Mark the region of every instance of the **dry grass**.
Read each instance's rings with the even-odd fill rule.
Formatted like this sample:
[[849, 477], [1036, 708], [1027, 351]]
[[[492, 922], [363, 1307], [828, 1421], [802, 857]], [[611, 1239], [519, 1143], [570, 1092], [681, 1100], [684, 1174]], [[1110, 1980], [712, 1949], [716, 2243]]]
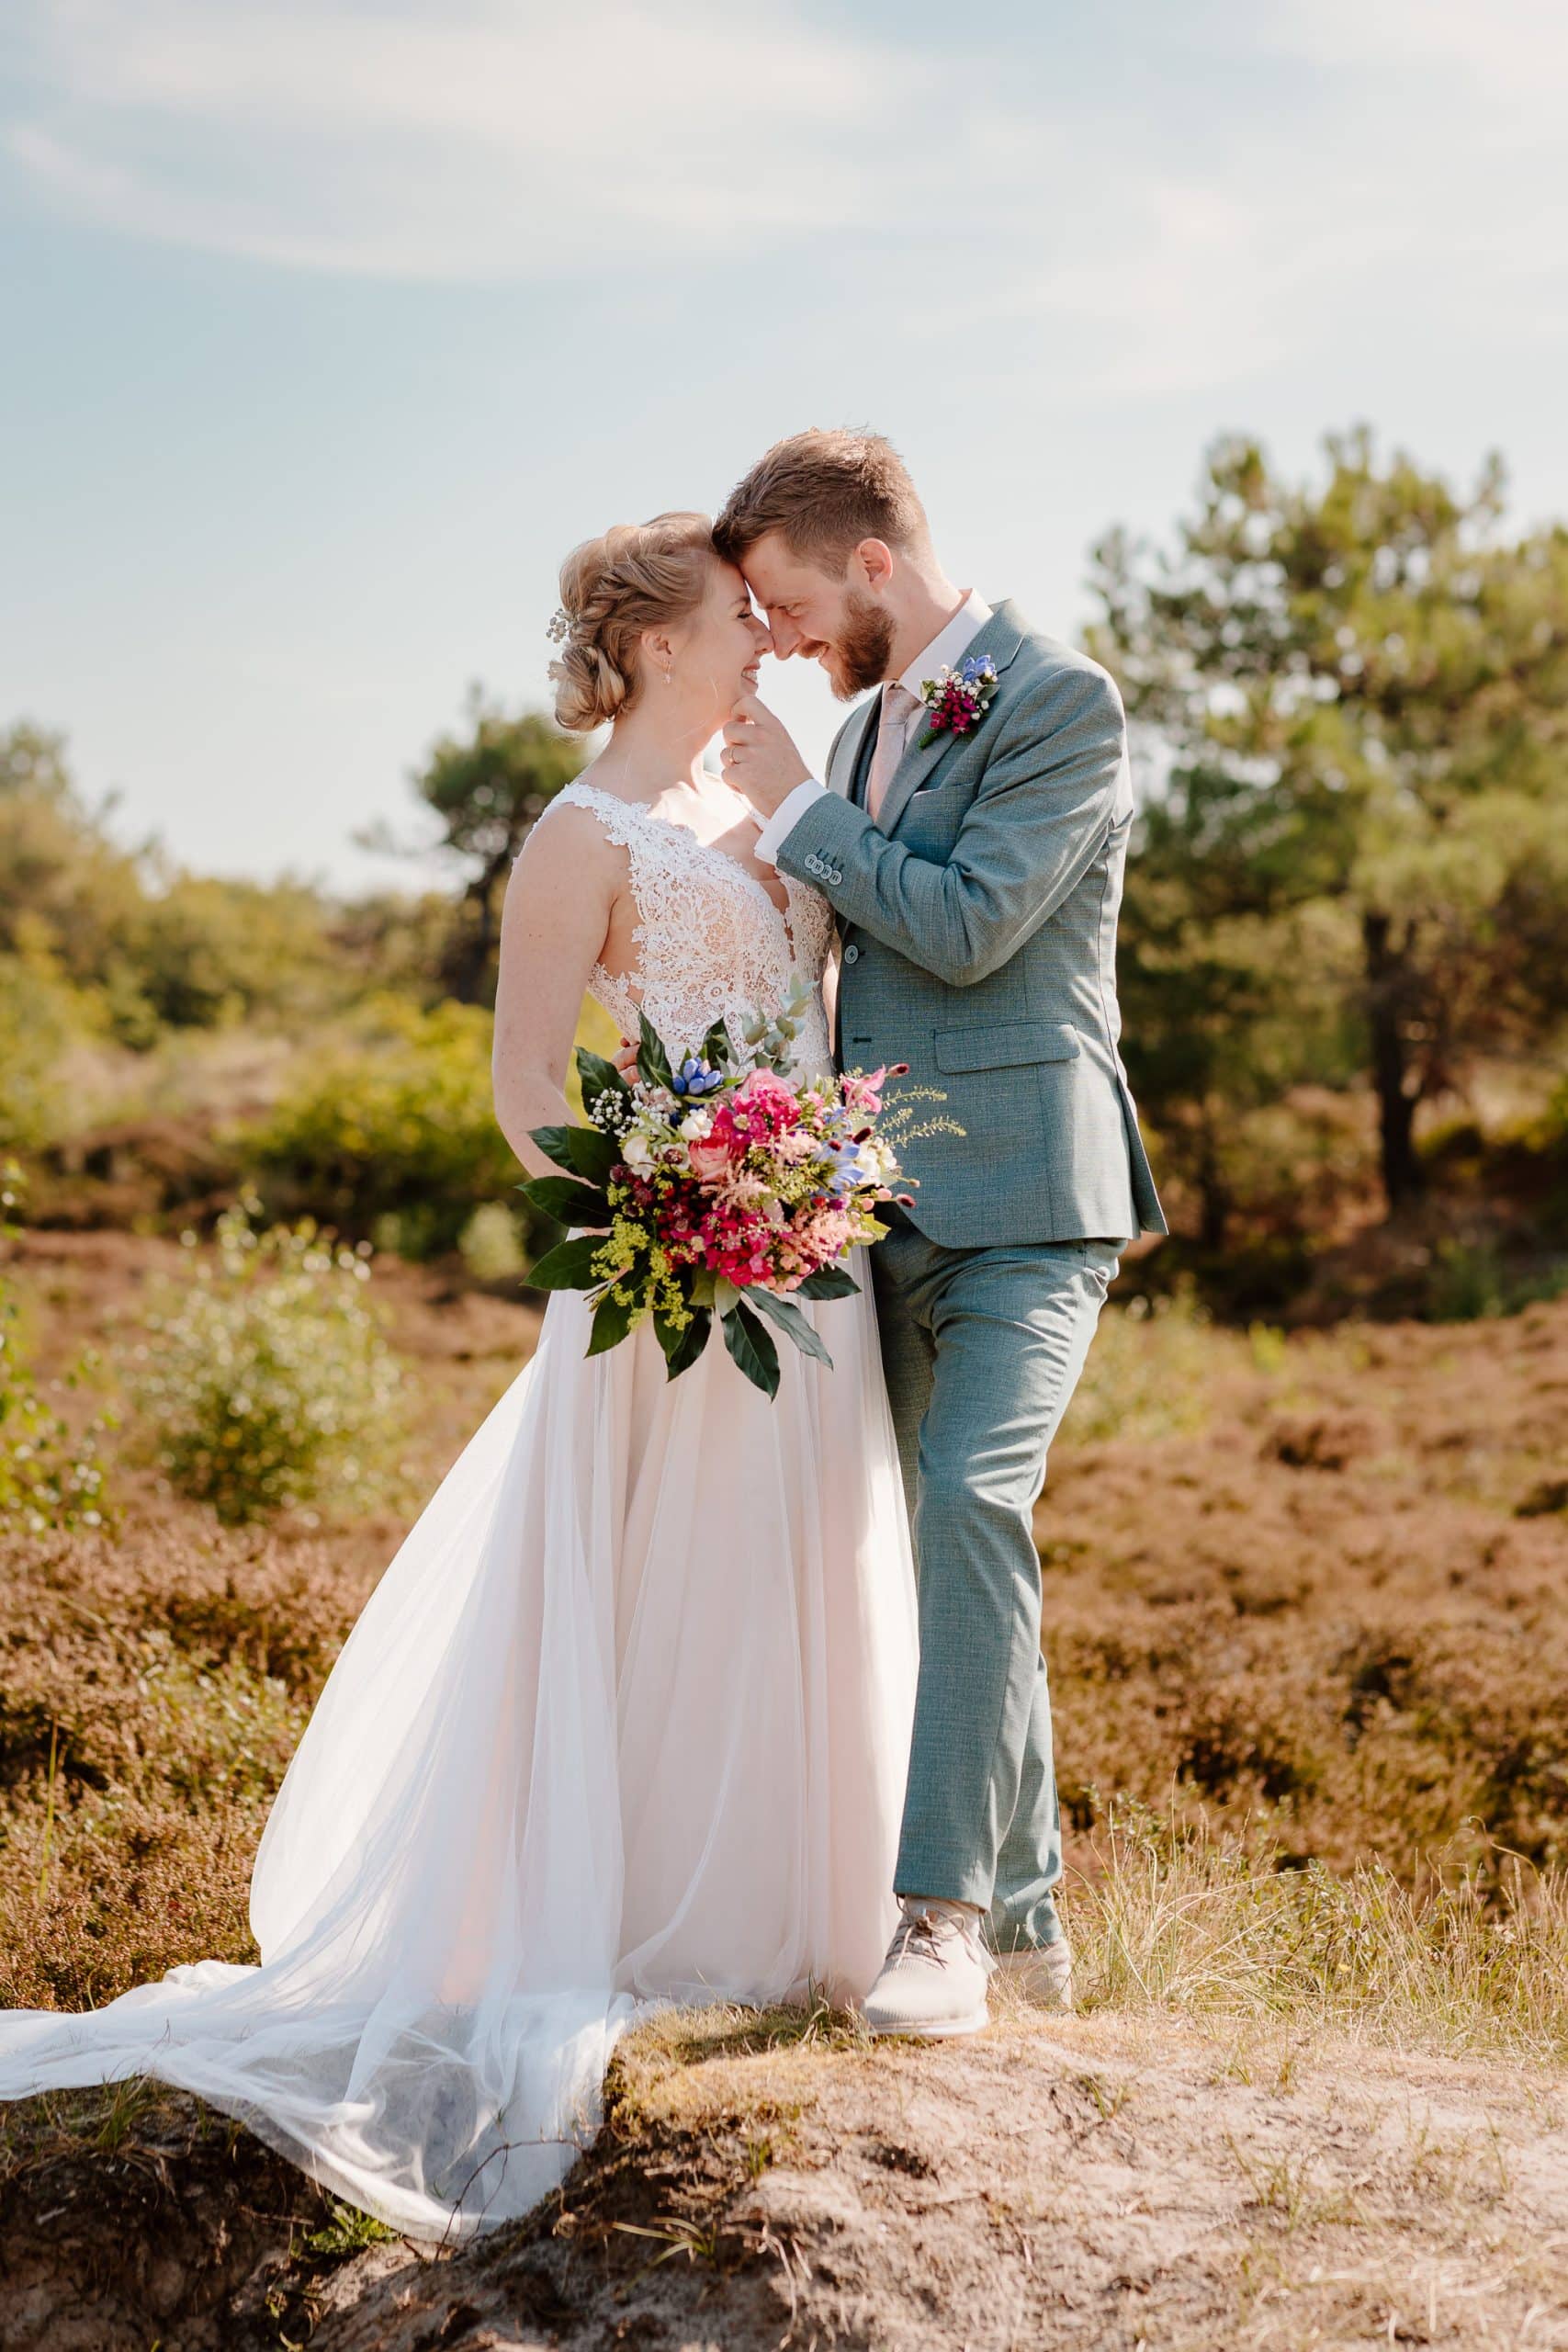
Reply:
[[1186, 1836], [1136, 1813], [1112, 1822], [1094, 1874], [1073, 1878], [1065, 1905], [1076, 1947], [1080, 2005], [1086, 2011], [1179, 2018], [1210, 2032], [1282, 2027], [1313, 2041], [1506, 2059], [1529, 2065], [1568, 2066], [1568, 1872], [1513, 1868], [1498, 1881], [1432, 1875], [1414, 1890], [1376, 1862], [1337, 1877], [1316, 1863], [1303, 1871], [1280, 1869], [1279, 1851], [1255, 1840], [1217, 1838], [1201, 1825]]

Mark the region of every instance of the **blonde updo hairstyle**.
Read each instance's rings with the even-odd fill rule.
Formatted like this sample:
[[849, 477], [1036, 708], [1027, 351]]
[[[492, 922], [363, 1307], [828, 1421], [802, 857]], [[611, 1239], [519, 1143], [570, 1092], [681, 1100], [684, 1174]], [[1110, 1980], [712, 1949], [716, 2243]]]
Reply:
[[710, 516], [696, 512], [674, 511], [638, 525], [621, 525], [577, 547], [566, 560], [559, 574], [561, 609], [556, 625], [560, 652], [549, 666], [558, 723], [569, 732], [589, 732], [632, 707], [640, 690], [640, 638], [649, 629], [683, 618], [703, 605], [716, 557]]

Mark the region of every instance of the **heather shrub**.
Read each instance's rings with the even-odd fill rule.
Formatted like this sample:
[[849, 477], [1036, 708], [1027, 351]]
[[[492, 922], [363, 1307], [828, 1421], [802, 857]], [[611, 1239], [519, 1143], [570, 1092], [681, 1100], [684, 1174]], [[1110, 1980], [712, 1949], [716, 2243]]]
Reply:
[[210, 1504], [226, 1522], [254, 1519], [331, 1493], [340, 1508], [364, 1509], [372, 1498], [398, 1425], [401, 1374], [364, 1293], [370, 1277], [367, 1244], [352, 1249], [310, 1221], [257, 1230], [252, 1221], [261, 1204], [249, 1196], [218, 1220], [215, 1258], [198, 1256], [194, 1233], [181, 1236], [193, 1259], [187, 1281], [164, 1285], [147, 1313], [148, 1340], [135, 1351], [131, 1383], [148, 1448], [177, 1492]]

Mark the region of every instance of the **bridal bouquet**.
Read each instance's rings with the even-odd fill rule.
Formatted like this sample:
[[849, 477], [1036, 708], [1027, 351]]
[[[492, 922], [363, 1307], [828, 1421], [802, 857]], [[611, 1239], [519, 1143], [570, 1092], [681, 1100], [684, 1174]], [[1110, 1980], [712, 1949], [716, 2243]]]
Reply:
[[[643, 1015], [634, 1079], [584, 1048], [576, 1057], [589, 1125], [535, 1129], [532, 1138], [565, 1174], [526, 1181], [519, 1188], [536, 1209], [580, 1230], [536, 1261], [528, 1279], [536, 1288], [585, 1290], [594, 1305], [589, 1354], [612, 1349], [650, 1316], [672, 1379], [701, 1356], [716, 1316], [737, 1367], [772, 1398], [779, 1386], [779, 1358], [769, 1323], [807, 1354], [830, 1366], [831, 1357], [793, 1295], [829, 1299], [859, 1289], [842, 1262], [854, 1244], [881, 1237], [876, 1205], [897, 1197], [896, 1136], [911, 1133], [911, 1106], [883, 1114], [883, 1081], [908, 1068], [798, 1080], [785, 1074], [800, 1005], [792, 998], [779, 1013], [747, 1023], [742, 1059], [722, 1022], [711, 1028], [698, 1051], [675, 1057]], [[940, 1101], [930, 1089], [908, 1091]]]

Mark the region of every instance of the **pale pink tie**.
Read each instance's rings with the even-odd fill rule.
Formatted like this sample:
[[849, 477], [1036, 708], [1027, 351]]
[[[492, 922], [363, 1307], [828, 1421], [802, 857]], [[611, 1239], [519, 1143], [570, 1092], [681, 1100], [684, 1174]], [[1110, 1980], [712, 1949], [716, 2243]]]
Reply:
[[910, 716], [919, 706], [919, 698], [899, 684], [889, 684], [883, 688], [883, 705], [867, 786], [866, 806], [874, 821], [878, 816], [888, 786], [906, 750]]

